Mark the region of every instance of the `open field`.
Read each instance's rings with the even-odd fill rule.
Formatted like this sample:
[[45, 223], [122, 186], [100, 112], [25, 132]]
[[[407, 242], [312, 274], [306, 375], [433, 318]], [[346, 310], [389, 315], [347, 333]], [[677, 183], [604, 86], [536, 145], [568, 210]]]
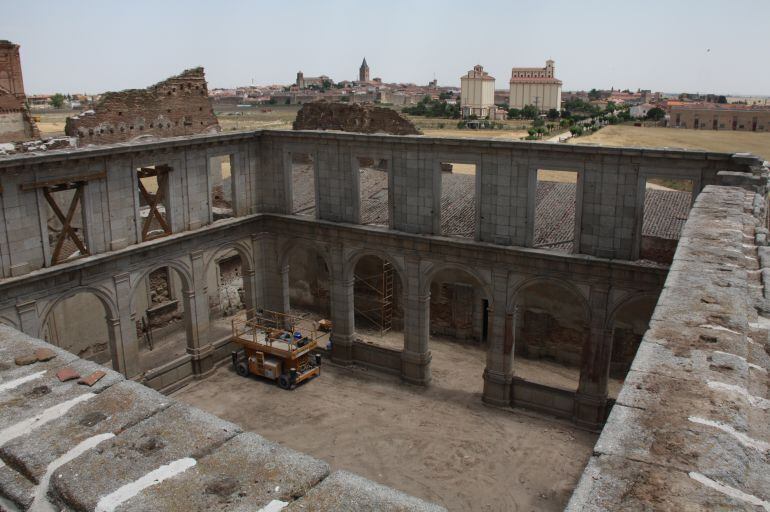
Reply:
[[214, 110], [223, 131], [255, 130], [259, 129], [290, 130], [300, 107], [296, 105], [269, 105], [240, 108], [235, 106], [214, 104]]
[[613, 146], [660, 147], [706, 150], [724, 152], [749, 152], [770, 160], [770, 133], [760, 133], [733, 131], [694, 130], [654, 127], [637, 127], [626, 125], [614, 125], [606, 127], [591, 135], [568, 139], [568, 143], [581, 144], [591, 144]]
[[[481, 397], [485, 350], [480, 346], [431, 338], [433, 382], [426, 388], [404, 384], [396, 377], [360, 368], [323, 364], [321, 376], [289, 392], [264, 379], [237, 377], [230, 365], [220, 368], [208, 379], [195, 382], [174, 394], [177, 399], [240, 424], [244, 428], [329, 462], [333, 469], [345, 469], [400, 490], [443, 505], [452, 511], [481, 510], [562, 511], [591, 453], [596, 436], [559, 421], [522, 411], [497, 409], [483, 405]], [[534, 360], [523, 373], [529, 378], [550, 372], [550, 379], [562, 379], [564, 385], [574, 385], [574, 376], [555, 375]]]
[[81, 111], [64, 110], [59, 111], [48, 111], [44, 112], [32, 111], [31, 114], [37, 121], [37, 125], [43, 138], [49, 137], [64, 136], [65, 122], [66, 118], [72, 116], [77, 115]]

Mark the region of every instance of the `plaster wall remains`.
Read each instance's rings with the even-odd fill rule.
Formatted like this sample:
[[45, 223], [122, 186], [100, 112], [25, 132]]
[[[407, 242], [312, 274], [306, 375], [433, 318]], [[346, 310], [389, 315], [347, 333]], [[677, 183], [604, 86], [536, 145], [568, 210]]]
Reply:
[[105, 93], [93, 109], [67, 119], [64, 132], [69, 136], [78, 137], [80, 145], [103, 144], [135, 140], [142, 138], [165, 137], [218, 132], [220, 128], [209, 97], [203, 67], [190, 69], [147, 88]]

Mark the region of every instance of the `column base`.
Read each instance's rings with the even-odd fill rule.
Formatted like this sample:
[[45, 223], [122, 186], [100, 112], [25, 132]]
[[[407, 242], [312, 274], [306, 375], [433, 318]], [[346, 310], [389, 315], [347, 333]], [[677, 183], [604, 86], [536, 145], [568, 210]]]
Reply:
[[193, 374], [195, 379], [202, 379], [211, 375], [216, 370], [214, 358], [215, 351], [213, 345], [209, 344], [197, 349], [193, 349], [188, 347], [187, 351], [192, 357], [191, 361], [193, 369]]
[[484, 382], [482, 401], [491, 405], [506, 407], [511, 406], [511, 385], [513, 378], [512, 374], [507, 374], [496, 372], [485, 368], [483, 376]]
[[332, 335], [332, 343], [331, 358], [334, 363], [344, 366], [350, 366], [353, 362], [353, 341], [356, 337], [354, 335], [350, 336], [336, 336]]
[[401, 378], [406, 382], [417, 385], [426, 386], [430, 383], [431, 379], [430, 363], [432, 359], [430, 351], [421, 353], [404, 350], [401, 356]]
[[582, 428], [596, 432], [600, 432], [604, 425], [606, 418], [607, 396], [590, 395], [576, 392], [573, 416], [573, 420], [576, 425]]

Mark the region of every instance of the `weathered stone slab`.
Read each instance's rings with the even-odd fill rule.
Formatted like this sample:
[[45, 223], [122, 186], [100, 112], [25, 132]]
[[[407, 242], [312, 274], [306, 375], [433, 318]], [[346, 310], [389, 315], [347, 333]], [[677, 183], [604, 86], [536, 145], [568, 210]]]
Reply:
[[37, 484], [44, 474], [49, 464], [76, 446], [90, 437], [109, 432], [117, 434], [173, 404], [171, 400], [137, 383], [126, 381], [117, 384], [107, 389], [93, 398], [76, 405], [60, 418], [30, 433], [17, 438], [0, 448], [0, 457], [7, 464], [23, 474]]
[[187, 458], [198, 459], [204, 456], [240, 432], [239, 427], [197, 409], [179, 404], [175, 405], [128, 429], [113, 439], [104, 442], [100, 445], [61, 467], [51, 481], [51, 491], [56, 499], [64, 505], [79, 510], [94, 510], [101, 499], [120, 488], [137, 480], [165, 465]]
[[[34, 497], [36, 485], [22, 475], [10, 467], [0, 464], [0, 495], [18, 508], [25, 510], [32, 504]], [[0, 501], [0, 511], [10, 507], [4, 507]]]
[[378, 512], [382, 511], [397, 512], [435, 512], [446, 511], [443, 507], [426, 502], [344, 471], [337, 471], [315, 487], [303, 497], [289, 505], [284, 512]]
[[[4, 341], [0, 346], [0, 389], [17, 379], [36, 373], [58, 367], [78, 359], [75, 355], [29, 336], [7, 326], [0, 324], [0, 336]], [[32, 355], [39, 348], [50, 348], [57, 355], [53, 359], [22, 366], [15, 364], [15, 358]]]
[[[37, 429], [49, 421], [53, 421], [64, 414], [80, 400], [85, 401], [89, 400], [105, 389], [118, 382], [124, 380], [123, 376], [111, 370], [103, 369], [108, 374], [92, 387], [80, 385], [73, 381], [62, 382], [56, 377], [57, 367], [52, 367], [33, 378], [0, 394], [0, 446], [25, 433], [27, 429]], [[68, 363], [70, 367], [82, 374], [87, 374], [104, 367], [93, 362], [79, 359]], [[40, 419], [32, 420], [39, 415]]]
[[183, 473], [147, 489], [117, 509], [121, 512], [156, 510], [211, 511], [238, 511], [249, 512], [262, 509], [274, 500], [289, 502], [305, 493], [329, 473], [329, 467], [327, 463], [283, 447], [252, 433], [244, 433], [235, 437], [211, 454], [199, 460], [196, 465]]

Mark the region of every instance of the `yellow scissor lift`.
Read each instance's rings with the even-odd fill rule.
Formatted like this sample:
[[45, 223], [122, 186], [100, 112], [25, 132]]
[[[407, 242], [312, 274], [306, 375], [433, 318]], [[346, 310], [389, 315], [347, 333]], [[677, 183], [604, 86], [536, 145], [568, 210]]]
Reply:
[[329, 333], [321, 333], [314, 327], [308, 335], [303, 335], [297, 328], [300, 318], [295, 316], [262, 309], [246, 311], [246, 320], [233, 320], [232, 325], [233, 335], [231, 340], [242, 348], [232, 352], [232, 363], [237, 374], [244, 377], [253, 374], [274, 380], [282, 389], [291, 389], [300, 383], [320, 374], [321, 355], [311, 353], [316, 348], [318, 341]]

